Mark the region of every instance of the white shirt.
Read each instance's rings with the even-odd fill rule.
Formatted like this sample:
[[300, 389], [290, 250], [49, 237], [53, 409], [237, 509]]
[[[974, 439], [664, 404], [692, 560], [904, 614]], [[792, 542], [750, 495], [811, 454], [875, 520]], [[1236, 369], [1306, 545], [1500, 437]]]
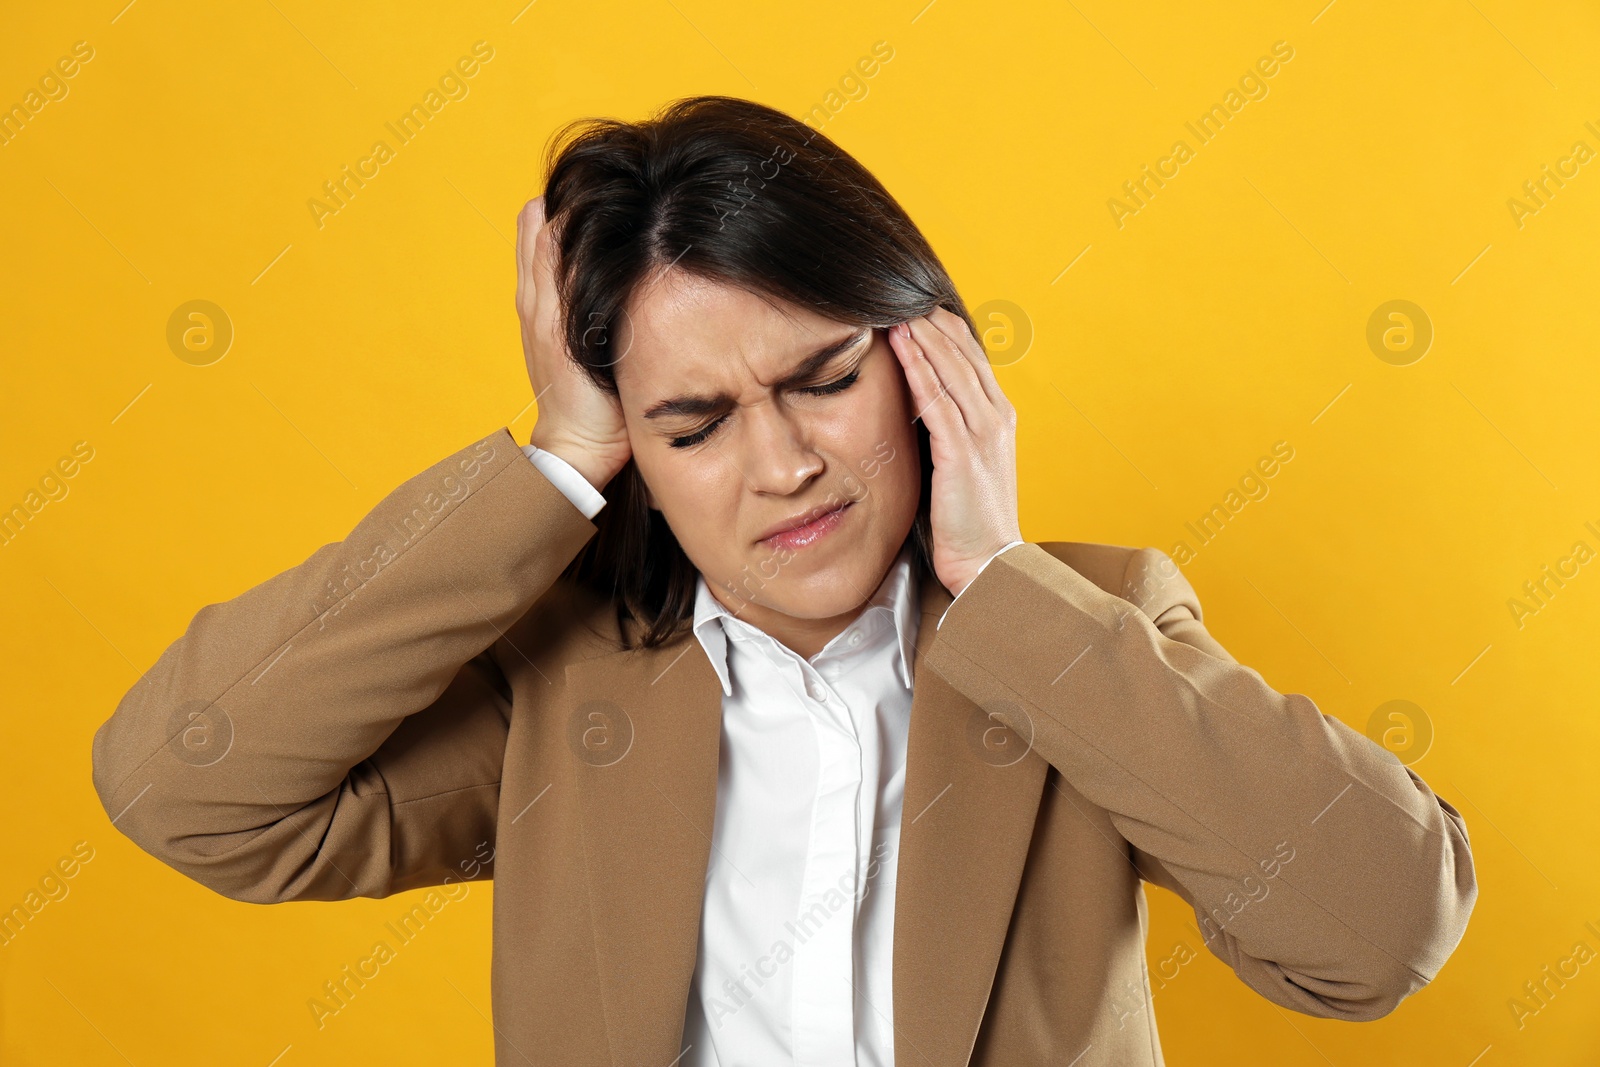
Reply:
[[[854, 621], [807, 660], [719, 604], [702, 575], [697, 582], [693, 629], [723, 686], [721, 747], [711, 859], [707, 870], [697, 963], [686, 1008], [681, 1067], [893, 1067], [892, 957], [894, 890], [912, 688], [911, 662], [921, 618], [908, 543]], [[560, 457], [528, 445], [523, 452], [590, 519], [606, 503], [600, 493]]]

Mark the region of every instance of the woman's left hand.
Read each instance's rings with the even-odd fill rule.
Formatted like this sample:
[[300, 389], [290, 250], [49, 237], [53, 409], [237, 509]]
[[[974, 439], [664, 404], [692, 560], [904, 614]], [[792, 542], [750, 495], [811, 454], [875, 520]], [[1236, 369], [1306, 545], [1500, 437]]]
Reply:
[[958, 595], [992, 556], [1009, 542], [1021, 540], [1016, 487], [1015, 410], [1001, 389], [985, 353], [963, 318], [941, 307], [889, 330], [891, 344], [905, 373], [916, 410], [929, 430], [934, 467], [930, 504], [936, 576], [953, 596]]

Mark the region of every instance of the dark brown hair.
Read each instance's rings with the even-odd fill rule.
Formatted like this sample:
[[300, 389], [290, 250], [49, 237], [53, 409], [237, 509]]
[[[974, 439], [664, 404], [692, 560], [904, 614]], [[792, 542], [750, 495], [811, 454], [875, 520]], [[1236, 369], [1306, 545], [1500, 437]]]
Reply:
[[[950, 277], [908, 214], [864, 167], [821, 133], [788, 115], [752, 101], [722, 96], [699, 96], [673, 101], [645, 122], [597, 118], [575, 120], [556, 132], [546, 150], [545, 214], [554, 226], [556, 284], [568, 349], [596, 386], [616, 397], [614, 366], [620, 357], [609, 343], [634, 292], [669, 268], [787, 302], [846, 324], [884, 329], [943, 307], [975, 326]], [[659, 512], [649, 509], [643, 479], [631, 460], [603, 490], [607, 504], [596, 517], [597, 532], [562, 574], [614, 602], [625, 644], [631, 615], [644, 648], [662, 644], [692, 620], [697, 572]], [[917, 420], [922, 497], [911, 534], [916, 568], [931, 573], [930, 492], [932, 465], [927, 429]]]

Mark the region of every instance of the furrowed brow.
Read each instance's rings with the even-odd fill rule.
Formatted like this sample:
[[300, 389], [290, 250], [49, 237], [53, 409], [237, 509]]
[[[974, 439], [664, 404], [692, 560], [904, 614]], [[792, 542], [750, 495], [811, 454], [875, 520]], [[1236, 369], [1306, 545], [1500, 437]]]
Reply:
[[[697, 394], [683, 394], [658, 402], [643, 413], [643, 418], [650, 419], [678, 416], [698, 416], [715, 412], [733, 400], [732, 396], [724, 393], [715, 395]], [[871, 327], [863, 327], [838, 341], [823, 346], [802, 360], [796, 368], [775, 384], [778, 389], [805, 381], [839, 355], [856, 347], [870, 332]]]

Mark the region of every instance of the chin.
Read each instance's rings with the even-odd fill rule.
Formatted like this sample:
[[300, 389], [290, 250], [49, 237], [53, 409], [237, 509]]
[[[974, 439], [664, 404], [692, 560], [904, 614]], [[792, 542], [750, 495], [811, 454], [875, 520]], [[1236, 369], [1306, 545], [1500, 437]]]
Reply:
[[877, 582], [867, 577], [864, 567], [837, 567], [821, 573], [785, 598], [793, 602], [786, 612], [797, 617], [820, 619], [830, 618], [859, 607], [872, 592]]
[[820, 619], [833, 617], [858, 607], [872, 595], [882, 577], [885, 553], [890, 561], [895, 552], [879, 545], [870, 550], [857, 549], [801, 574], [792, 563], [778, 579], [782, 586], [781, 592], [774, 585], [774, 591], [785, 603], [777, 609], [795, 617]]

